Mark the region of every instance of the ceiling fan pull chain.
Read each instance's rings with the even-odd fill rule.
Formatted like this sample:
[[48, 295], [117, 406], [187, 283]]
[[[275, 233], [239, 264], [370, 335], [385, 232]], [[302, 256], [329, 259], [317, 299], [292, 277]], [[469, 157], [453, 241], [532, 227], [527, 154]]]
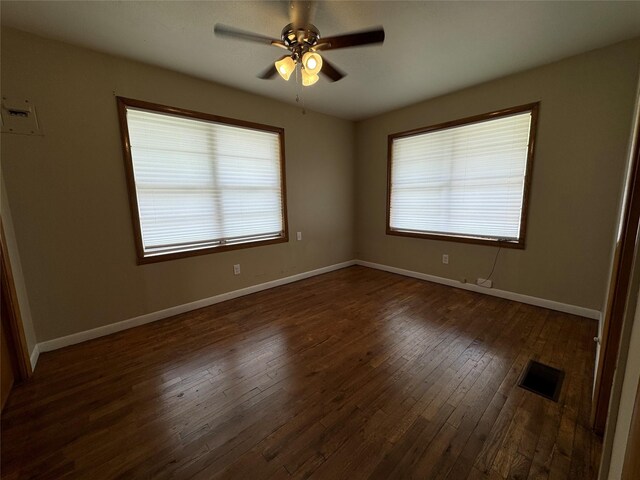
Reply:
[[304, 101], [300, 98], [301, 92], [301, 82], [299, 82], [298, 72], [298, 68], [296, 66], [296, 87], [297, 91], [296, 96], [296, 103], [301, 106], [302, 110], [302, 115], [306, 115], [306, 111], [304, 105]]
[[296, 103], [297, 103], [301, 106], [303, 115], [306, 115], [306, 110], [304, 105], [304, 101], [300, 98], [299, 94], [296, 94]]

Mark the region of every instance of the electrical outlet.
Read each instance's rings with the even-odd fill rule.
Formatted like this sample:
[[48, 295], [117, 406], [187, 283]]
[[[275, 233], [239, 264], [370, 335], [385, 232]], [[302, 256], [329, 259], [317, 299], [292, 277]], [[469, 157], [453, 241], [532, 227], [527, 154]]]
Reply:
[[449, 262], [449, 258], [448, 254], [443, 254], [442, 257], [442, 263], [444, 264], [448, 264]]
[[233, 267], [234, 275], [239, 275], [241, 273], [241, 269], [240, 264], [235, 264]]
[[492, 280], [488, 279], [477, 278], [477, 285], [480, 286], [488, 288], [492, 288]]
[[297, 232], [297, 240], [300, 241], [302, 240], [302, 232]]

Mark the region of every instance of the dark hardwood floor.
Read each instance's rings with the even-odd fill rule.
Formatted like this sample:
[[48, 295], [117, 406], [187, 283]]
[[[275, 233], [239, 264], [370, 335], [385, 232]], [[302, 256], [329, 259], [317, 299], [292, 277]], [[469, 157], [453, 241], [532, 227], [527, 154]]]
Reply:
[[[2, 416], [1, 478], [121, 478], [354, 479], [358, 478], [483, 479], [595, 479], [601, 444], [588, 425], [593, 374], [596, 321], [365, 268], [352, 267], [216, 305], [42, 355], [32, 381], [15, 389]], [[516, 386], [520, 373], [531, 357], [567, 372], [557, 404]]]

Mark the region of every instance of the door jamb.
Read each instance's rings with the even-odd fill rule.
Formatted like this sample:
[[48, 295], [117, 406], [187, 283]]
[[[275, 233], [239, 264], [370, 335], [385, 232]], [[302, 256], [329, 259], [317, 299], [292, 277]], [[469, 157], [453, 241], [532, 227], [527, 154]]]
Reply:
[[12, 353], [14, 357], [16, 370], [16, 381], [24, 381], [31, 377], [33, 372], [23, 327], [21, 314], [14, 282], [14, 279], [7, 247], [2, 220], [0, 217], [0, 273], [2, 285], [2, 293], [6, 292], [6, 301], [9, 313], [8, 319], [2, 319], [10, 345], [13, 349]]
[[637, 236], [640, 223], [640, 96], [638, 96], [634, 113], [634, 129], [631, 141], [629, 174], [623, 192], [623, 202], [613, 260], [612, 272], [602, 330], [601, 348], [597, 366], [591, 416], [593, 430], [600, 435], [604, 434], [620, 347], [620, 343], [630, 287], [636, 244], [640, 240]]

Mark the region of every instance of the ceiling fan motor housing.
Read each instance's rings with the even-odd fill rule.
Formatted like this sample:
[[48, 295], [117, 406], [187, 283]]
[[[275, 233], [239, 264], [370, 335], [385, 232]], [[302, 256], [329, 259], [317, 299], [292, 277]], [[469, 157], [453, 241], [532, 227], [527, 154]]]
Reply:
[[317, 44], [320, 37], [318, 29], [313, 24], [308, 24], [303, 28], [296, 29], [293, 24], [288, 24], [282, 29], [281, 38], [285, 45], [293, 54], [295, 60], [299, 61], [304, 53], [308, 52]]

